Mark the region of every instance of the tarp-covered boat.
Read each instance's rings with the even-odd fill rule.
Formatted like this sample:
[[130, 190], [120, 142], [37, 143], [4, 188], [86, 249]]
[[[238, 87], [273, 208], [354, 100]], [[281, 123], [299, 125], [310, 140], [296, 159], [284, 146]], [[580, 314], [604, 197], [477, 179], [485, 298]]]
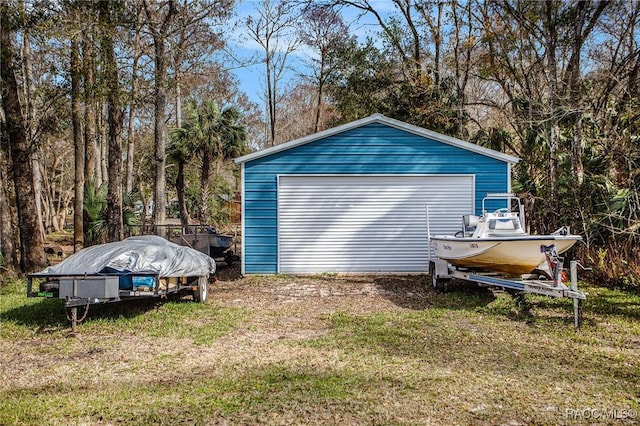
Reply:
[[125, 271], [135, 273], [154, 273], [161, 277], [207, 276], [215, 273], [216, 265], [213, 259], [200, 251], [176, 244], [158, 236], [148, 235], [131, 237], [122, 241], [109, 243], [88, 247], [74, 254], [60, 263], [47, 268], [38, 275], [71, 275], [98, 274], [106, 270]]
[[[85, 318], [90, 305], [117, 302], [123, 300], [144, 297], [165, 297], [171, 294], [191, 294], [194, 301], [206, 302], [208, 293], [208, 283], [217, 269], [213, 258], [195, 249], [178, 245], [158, 236], [136, 236], [120, 241], [88, 247], [74, 254], [59, 264], [47, 268], [39, 273], [29, 274], [27, 284], [27, 297], [59, 298], [64, 300], [65, 307], [70, 310], [69, 316], [72, 326], [72, 333], [75, 333], [76, 324]], [[77, 310], [83, 306], [86, 311], [80, 319]]]

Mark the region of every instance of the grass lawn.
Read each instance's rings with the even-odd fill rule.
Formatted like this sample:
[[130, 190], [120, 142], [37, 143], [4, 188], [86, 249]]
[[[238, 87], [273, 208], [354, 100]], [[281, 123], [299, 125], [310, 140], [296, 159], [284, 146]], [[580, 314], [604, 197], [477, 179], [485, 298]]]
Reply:
[[68, 324], [61, 300], [26, 299], [23, 281], [0, 288], [0, 425], [83, 424], [463, 424], [547, 425], [564, 424], [639, 424], [640, 400], [640, 297], [626, 292], [585, 285], [584, 324], [580, 331], [573, 328], [572, 301], [527, 295], [528, 311], [523, 311], [507, 293], [496, 293], [465, 283], [439, 294], [426, 287], [427, 276], [374, 276], [322, 275], [309, 277], [273, 276], [232, 277], [211, 285], [208, 304], [196, 304], [187, 300], [139, 301], [96, 307], [78, 328], [80, 338], [67, 338]]

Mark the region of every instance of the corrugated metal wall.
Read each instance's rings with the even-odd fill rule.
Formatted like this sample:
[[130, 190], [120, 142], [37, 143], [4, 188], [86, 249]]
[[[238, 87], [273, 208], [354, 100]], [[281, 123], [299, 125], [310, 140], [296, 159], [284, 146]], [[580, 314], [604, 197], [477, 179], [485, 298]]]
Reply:
[[390, 175], [425, 175], [442, 174], [475, 176], [475, 210], [479, 213], [482, 199], [487, 192], [504, 192], [508, 190], [509, 163], [378, 123], [372, 123], [280, 152], [243, 163], [244, 206], [243, 229], [243, 268], [245, 273], [276, 273], [278, 264], [277, 185], [278, 176], [299, 174]]
[[353, 175], [311, 176], [280, 176], [278, 190], [278, 221], [279, 273], [355, 272], [428, 272], [429, 249], [425, 207], [429, 206], [431, 233], [435, 235], [448, 235], [461, 229], [461, 216], [473, 212], [473, 175], [389, 176]]

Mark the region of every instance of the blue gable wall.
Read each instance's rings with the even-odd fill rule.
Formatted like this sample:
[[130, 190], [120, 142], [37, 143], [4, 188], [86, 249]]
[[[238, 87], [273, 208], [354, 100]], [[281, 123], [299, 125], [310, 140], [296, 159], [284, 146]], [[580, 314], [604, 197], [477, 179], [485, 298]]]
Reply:
[[507, 192], [509, 188], [509, 163], [504, 161], [378, 123], [372, 123], [244, 163], [244, 210], [243, 215], [244, 231], [244, 269], [246, 273], [277, 273], [277, 176], [284, 174], [475, 174], [475, 204], [476, 214], [480, 213], [482, 199], [487, 192]]

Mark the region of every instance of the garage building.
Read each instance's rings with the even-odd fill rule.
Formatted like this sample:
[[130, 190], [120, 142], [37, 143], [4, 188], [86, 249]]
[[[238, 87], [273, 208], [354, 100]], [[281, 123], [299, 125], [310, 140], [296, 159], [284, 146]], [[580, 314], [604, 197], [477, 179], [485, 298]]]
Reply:
[[428, 272], [429, 251], [427, 233], [426, 207], [428, 207], [432, 234], [450, 234], [460, 229], [462, 214], [480, 214], [482, 198], [489, 192], [510, 192], [510, 166], [518, 162], [518, 158], [376, 114], [369, 117], [238, 158], [242, 168], [242, 274], [358, 272], [363, 273], [392, 272], [397, 273]]

